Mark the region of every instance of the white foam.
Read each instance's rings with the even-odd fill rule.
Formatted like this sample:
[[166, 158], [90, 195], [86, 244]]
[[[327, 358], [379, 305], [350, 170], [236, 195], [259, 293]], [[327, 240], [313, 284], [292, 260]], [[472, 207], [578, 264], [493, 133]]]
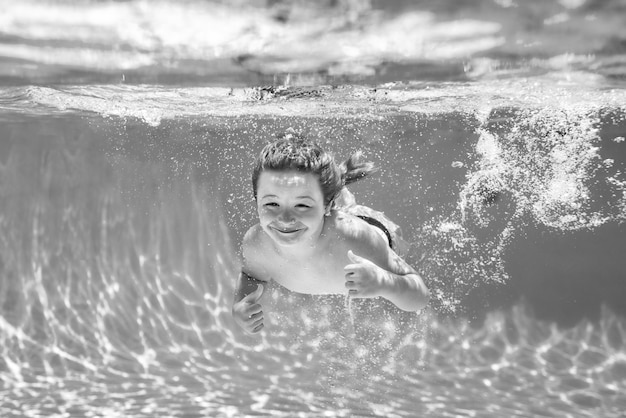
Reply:
[[[131, 117], [142, 119], [153, 125], [158, 125], [162, 120], [184, 117], [236, 117], [257, 115], [290, 116], [328, 118], [349, 118], [376, 119], [395, 114], [422, 114], [465, 113], [485, 122], [492, 109], [515, 107], [531, 111], [545, 109], [544, 114], [561, 112], [582, 116], [608, 107], [618, 111], [626, 109], [626, 90], [601, 89], [587, 83], [573, 83], [569, 85], [556, 85], [549, 76], [543, 79], [495, 80], [469, 84], [447, 83], [434, 85], [430, 88], [422, 83], [411, 85], [391, 85], [387, 88], [371, 88], [356, 86], [301, 88], [278, 87], [271, 91], [265, 91], [261, 88], [182, 88], [155, 86], [99, 85], [56, 88], [32, 86], [17, 92], [15, 88], [0, 90], [0, 96], [19, 97], [19, 101], [10, 101], [10, 107], [26, 112], [41, 111], [43, 106], [51, 110], [93, 112], [106, 116]], [[483, 137], [481, 147], [493, 147], [494, 143]], [[484, 151], [494, 158], [498, 151], [485, 148]]]

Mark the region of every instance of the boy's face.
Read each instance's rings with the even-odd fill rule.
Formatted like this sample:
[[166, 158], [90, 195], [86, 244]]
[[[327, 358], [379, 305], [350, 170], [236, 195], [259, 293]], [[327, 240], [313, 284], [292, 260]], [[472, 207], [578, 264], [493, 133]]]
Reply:
[[257, 206], [260, 224], [264, 231], [279, 245], [286, 246], [309, 242], [314, 245], [322, 230], [325, 210], [321, 188], [317, 175], [295, 171], [282, 171], [266, 170], [260, 173], [257, 190]]

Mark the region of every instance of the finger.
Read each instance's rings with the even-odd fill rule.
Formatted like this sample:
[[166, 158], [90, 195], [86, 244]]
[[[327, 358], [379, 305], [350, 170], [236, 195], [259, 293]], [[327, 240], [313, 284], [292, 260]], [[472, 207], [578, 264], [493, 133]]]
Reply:
[[255, 302], [261, 297], [264, 292], [264, 286], [260, 283], [255, 290], [247, 295], [241, 300], [243, 300], [247, 302]]
[[347, 254], [348, 256], [348, 257], [352, 263], [358, 264], [362, 263], [365, 259], [364, 258], [357, 255], [351, 250], [349, 250]]
[[250, 329], [253, 329], [264, 323], [264, 319], [262, 315], [261, 317], [256, 318], [250, 323], [249, 324]]
[[263, 316], [263, 312], [261, 311], [256, 311], [258, 312], [251, 313], [248, 315], [248, 319], [250, 320], [258, 318]]
[[345, 266], [344, 267], [344, 271], [346, 275], [350, 274], [354, 274], [363, 267], [362, 266], [361, 264], [349, 264]]
[[357, 292], [358, 293], [356, 289], [350, 289], [348, 292], [349, 296], [357, 296]]
[[262, 324], [263, 324], [264, 320], [263, 315], [259, 315], [261, 316], [255, 316], [248, 320], [248, 325], [247, 325], [249, 329], [253, 329], [257, 327]]
[[257, 333], [262, 329], [264, 328], [264, 324], [262, 322], [261, 324], [257, 326], [251, 330], [251, 333]]
[[244, 312], [245, 315], [249, 317], [250, 317], [261, 312], [262, 312], [262, 305], [258, 304], [251, 304], [253, 305], [249, 305], [247, 309]]
[[354, 281], [346, 281], [345, 283], [345, 287], [349, 289], [356, 289], [357, 285]]

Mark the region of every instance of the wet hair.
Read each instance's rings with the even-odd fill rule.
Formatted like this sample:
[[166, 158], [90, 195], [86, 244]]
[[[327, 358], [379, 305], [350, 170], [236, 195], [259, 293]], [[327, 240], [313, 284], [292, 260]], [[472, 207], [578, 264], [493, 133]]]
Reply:
[[275, 141], [266, 145], [259, 154], [252, 175], [253, 194], [256, 200], [257, 194], [258, 182], [261, 172], [265, 170], [273, 170], [280, 171], [293, 170], [305, 173], [311, 173], [318, 176], [323, 196], [325, 206], [331, 203], [341, 190], [345, 186], [368, 176], [379, 169], [370, 162], [361, 162], [362, 152], [357, 151], [341, 164], [336, 163], [333, 156], [324, 150], [316, 143], [296, 135], [288, 134]]

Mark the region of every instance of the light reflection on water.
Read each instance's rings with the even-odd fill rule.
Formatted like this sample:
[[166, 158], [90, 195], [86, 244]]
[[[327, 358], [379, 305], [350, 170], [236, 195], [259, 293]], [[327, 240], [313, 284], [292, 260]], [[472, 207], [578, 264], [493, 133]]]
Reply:
[[[626, 210], [624, 7], [621, 1], [436, 1], [235, 2], [187, 1], [0, 2], [0, 84], [23, 87], [0, 89], [0, 416], [5, 417], [301, 416], [468, 417], [620, 417], [626, 409], [626, 333], [623, 247]], [[360, 147], [383, 168], [383, 175], [353, 187], [358, 199], [396, 219], [414, 245], [407, 259], [423, 272], [435, 298], [422, 315], [401, 313], [382, 301], [357, 301], [347, 306], [342, 296], [314, 297], [292, 294], [273, 284], [263, 297], [269, 326], [260, 337], [243, 336], [229, 317], [234, 278], [238, 272], [237, 244], [254, 219], [248, 179], [250, 160], [265, 140], [291, 127], [317, 139], [341, 157]]]
[[[241, 164], [255, 151], [248, 149], [233, 153], [243, 142], [220, 141], [214, 126], [203, 128], [183, 120], [153, 129], [131, 122], [67, 116], [62, 118], [18, 118], [2, 127], [3, 158], [0, 173], [0, 334], [1, 416], [295, 416], [444, 416], [619, 416], [626, 405], [626, 320], [609, 309], [603, 309], [597, 321], [584, 320], [561, 330], [554, 321], [538, 321], [522, 303], [486, 313], [485, 320], [472, 325], [465, 316], [449, 317], [430, 309], [421, 315], [398, 312], [382, 301], [355, 301], [348, 312], [342, 296], [317, 297], [292, 294], [274, 284], [264, 296], [269, 325], [261, 337], [243, 336], [236, 328], [229, 314], [234, 280], [237, 271], [236, 238], [254, 214], [233, 211], [248, 204], [235, 186], [248, 176]], [[444, 234], [428, 241], [440, 261], [481, 251], [477, 245], [454, 250], [454, 230], [442, 223]], [[442, 143], [428, 150], [448, 149], [451, 153], [439, 157], [447, 171], [459, 150]], [[460, 280], [472, 280], [475, 266], [467, 270], [455, 263]], [[188, 129], [199, 130], [192, 139], [169, 140]], [[456, 293], [443, 280], [435, 290]], [[432, 219], [440, 220], [449, 204], [442, 206]], [[431, 161], [433, 171], [441, 168], [439, 163]], [[465, 230], [458, 238], [471, 237]]]

